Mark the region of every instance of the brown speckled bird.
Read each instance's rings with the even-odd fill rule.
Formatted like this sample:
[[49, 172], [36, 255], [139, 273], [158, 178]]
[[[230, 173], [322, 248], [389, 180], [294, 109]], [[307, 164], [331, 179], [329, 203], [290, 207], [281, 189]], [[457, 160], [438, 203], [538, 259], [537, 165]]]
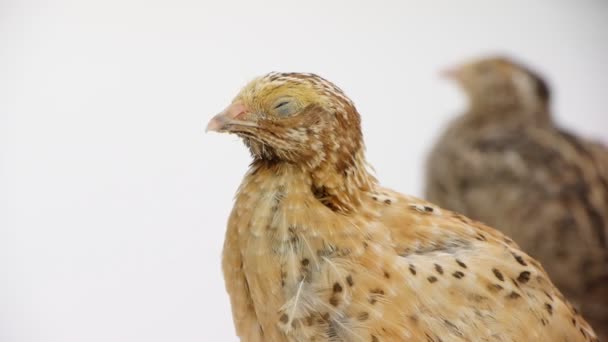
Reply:
[[318, 76], [302, 73], [272, 73], [254, 80], [244, 87], [229, 106], [209, 122], [207, 130], [237, 134], [249, 148], [254, 160], [238, 191], [235, 204], [229, 219], [223, 254], [223, 269], [237, 333], [245, 341], [596, 341], [594, 331], [555, 288], [539, 263], [520, 250], [512, 240], [491, 228], [421, 200], [381, 187], [367, 169], [359, 115], [353, 104], [338, 87]]
[[492, 57], [469, 62], [447, 73], [456, 80], [468, 96], [471, 108], [450, 124], [432, 151], [428, 159], [426, 196], [428, 200], [500, 229], [541, 262], [554, 282], [583, 314], [601, 335], [608, 339], [608, 150], [601, 145], [581, 139], [558, 128], [551, 119], [549, 87], [538, 75], [522, 65], [504, 57]]

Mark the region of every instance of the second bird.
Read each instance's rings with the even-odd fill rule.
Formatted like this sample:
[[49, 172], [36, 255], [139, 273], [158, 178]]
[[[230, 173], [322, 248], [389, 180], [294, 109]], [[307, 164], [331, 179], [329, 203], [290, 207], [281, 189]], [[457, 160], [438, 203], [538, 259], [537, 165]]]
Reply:
[[588, 319], [604, 337], [608, 337], [608, 150], [603, 146], [577, 137], [558, 128], [552, 120], [550, 109], [550, 91], [544, 80], [524, 66], [504, 57], [492, 57], [471, 62], [446, 72], [446, 76], [456, 81], [469, 97], [470, 105], [468, 111], [451, 122], [431, 152], [427, 164], [426, 196], [428, 200], [496, 227], [514, 238], [521, 247], [540, 260], [558, 287], [581, 308]]

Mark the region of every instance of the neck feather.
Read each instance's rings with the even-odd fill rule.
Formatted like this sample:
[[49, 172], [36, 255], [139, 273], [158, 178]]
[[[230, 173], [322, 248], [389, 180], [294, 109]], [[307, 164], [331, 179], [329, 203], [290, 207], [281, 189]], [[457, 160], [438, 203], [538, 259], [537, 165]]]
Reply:
[[349, 213], [360, 206], [365, 195], [377, 186], [377, 180], [369, 170], [369, 166], [365, 160], [363, 152], [355, 154], [346, 167], [340, 168], [339, 163], [322, 163], [312, 168], [308, 165], [282, 161], [257, 159], [252, 163], [250, 175], [256, 176], [258, 170], [271, 170], [273, 174], [279, 174], [283, 177], [292, 177], [306, 183], [310, 188], [311, 194], [326, 206], [336, 212]]

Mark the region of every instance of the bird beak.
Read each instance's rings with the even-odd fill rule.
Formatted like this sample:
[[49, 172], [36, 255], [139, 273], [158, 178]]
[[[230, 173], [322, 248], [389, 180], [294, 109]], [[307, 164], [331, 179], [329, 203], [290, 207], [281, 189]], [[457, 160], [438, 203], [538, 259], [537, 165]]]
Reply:
[[461, 80], [462, 73], [461, 72], [461, 68], [457, 67], [453, 67], [442, 70], [440, 73], [440, 76], [447, 79], [457, 81]]
[[226, 131], [228, 125], [233, 124], [246, 124], [246, 121], [238, 120], [241, 118], [247, 113], [247, 108], [240, 102], [238, 101], [233, 103], [221, 112], [212, 118], [207, 125], [205, 132], [213, 131], [214, 132], [219, 132]]

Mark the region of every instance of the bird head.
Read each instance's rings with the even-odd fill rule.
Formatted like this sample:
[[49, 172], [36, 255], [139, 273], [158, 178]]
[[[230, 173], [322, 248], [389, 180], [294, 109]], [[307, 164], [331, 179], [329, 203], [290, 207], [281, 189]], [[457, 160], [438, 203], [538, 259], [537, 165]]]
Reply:
[[353, 104], [338, 87], [317, 75], [305, 73], [280, 73], [274, 72], [252, 80], [242, 89], [227, 108], [211, 119], [207, 127], [207, 131], [231, 133], [241, 137], [255, 159], [304, 163], [313, 168], [325, 161], [337, 163], [341, 162], [348, 163], [363, 147], [359, 116]]
[[364, 146], [360, 124], [360, 117], [352, 101], [335, 85], [319, 76], [308, 73], [284, 73], [272, 72], [251, 81], [239, 92], [228, 107], [210, 120], [207, 127], [207, 131], [231, 133], [241, 137], [250, 150], [256, 164], [284, 165], [286, 163], [300, 167], [310, 174], [315, 192], [334, 208], [347, 210], [360, 202], [356, 191], [369, 189], [376, 179], [367, 172], [367, 164], [364, 157]]
[[519, 63], [505, 57], [497, 56], [474, 60], [454, 68], [445, 70], [442, 74], [446, 77], [455, 81], [461, 86], [470, 99], [473, 106], [478, 105], [483, 107], [492, 106], [502, 106], [523, 107], [527, 109], [542, 109], [546, 108], [550, 99], [550, 93], [548, 85], [539, 75]]

